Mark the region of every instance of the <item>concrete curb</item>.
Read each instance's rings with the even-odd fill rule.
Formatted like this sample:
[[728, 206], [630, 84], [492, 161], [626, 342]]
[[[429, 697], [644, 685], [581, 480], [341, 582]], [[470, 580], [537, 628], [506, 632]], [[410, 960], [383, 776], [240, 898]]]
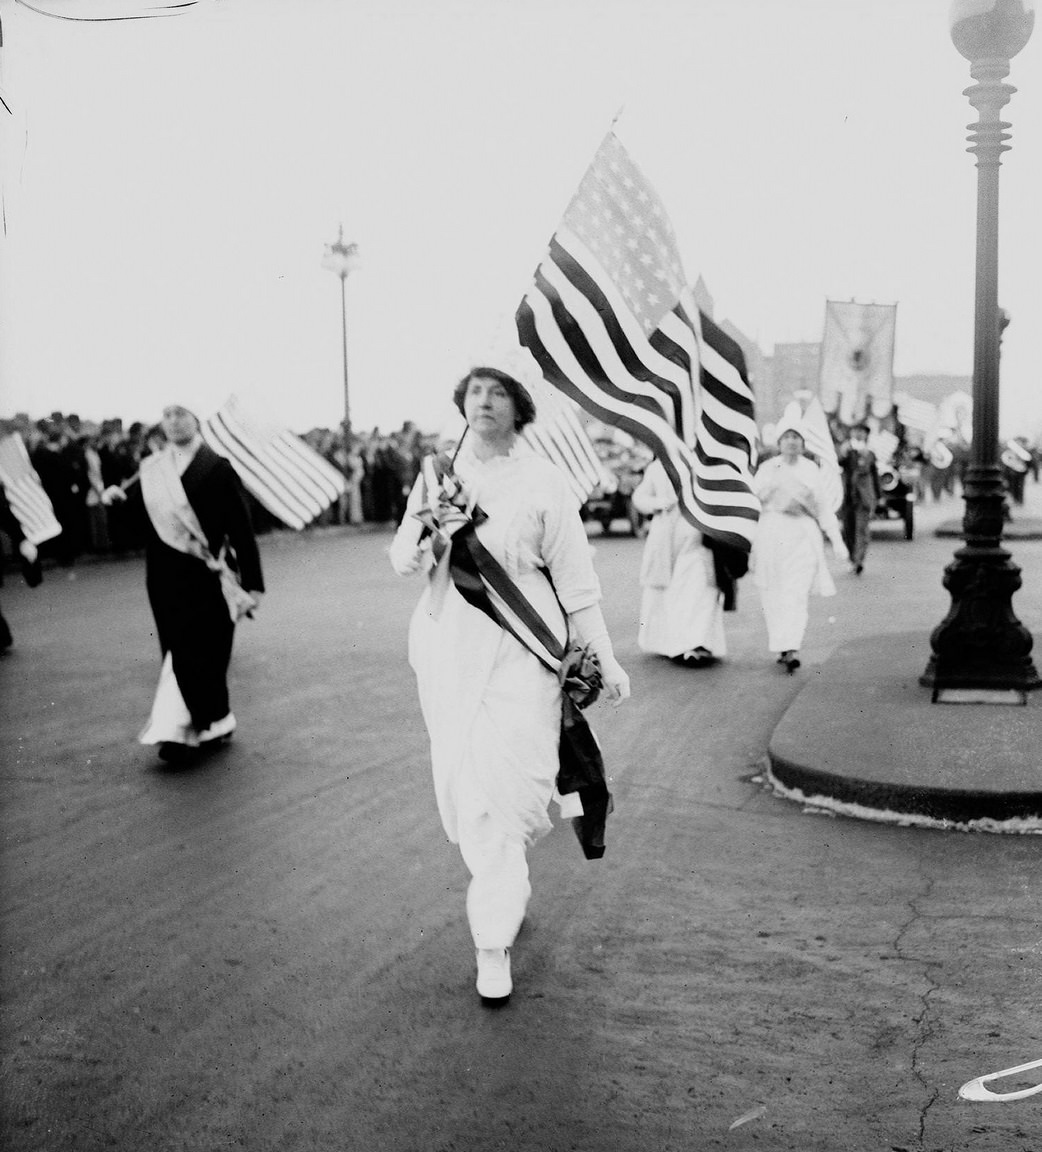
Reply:
[[777, 794], [818, 809], [870, 820], [953, 830], [1042, 834], [1042, 693], [1030, 693], [1026, 705], [932, 704], [930, 690], [917, 683], [930, 653], [928, 637], [917, 632], [867, 638], [844, 646], [808, 676], [808, 680], [773, 733], [768, 750], [767, 778]]

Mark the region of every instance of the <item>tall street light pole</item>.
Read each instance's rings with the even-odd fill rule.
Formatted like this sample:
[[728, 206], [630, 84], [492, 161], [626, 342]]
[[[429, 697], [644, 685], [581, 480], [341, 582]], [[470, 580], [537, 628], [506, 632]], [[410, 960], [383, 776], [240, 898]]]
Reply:
[[1028, 43], [1034, 23], [1034, 0], [954, 0], [950, 12], [952, 42], [971, 63], [970, 75], [977, 82], [963, 92], [978, 113], [978, 121], [968, 126], [978, 169], [972, 455], [965, 482], [964, 544], [946, 569], [943, 583], [953, 598], [948, 614], [931, 634], [932, 655], [920, 682], [934, 687], [934, 702], [1025, 703], [1025, 692], [1042, 684], [1031, 658], [1032, 636], [1012, 612], [1012, 595], [1021, 585], [1020, 571], [1001, 544], [1005, 505], [998, 449], [1000, 340], [1005, 317], [997, 305], [999, 156], [1007, 149], [1009, 123], [1000, 120], [1000, 111], [1017, 89], [1003, 82], [1009, 72], [1010, 60]]
[[337, 242], [325, 245], [326, 249], [322, 262], [322, 267], [333, 272], [339, 277], [341, 285], [342, 340], [343, 348], [343, 380], [344, 428], [345, 442], [351, 431], [350, 403], [348, 373], [346, 292], [346, 279], [357, 263], [358, 247], [355, 243], [344, 244], [343, 225], [340, 225]]

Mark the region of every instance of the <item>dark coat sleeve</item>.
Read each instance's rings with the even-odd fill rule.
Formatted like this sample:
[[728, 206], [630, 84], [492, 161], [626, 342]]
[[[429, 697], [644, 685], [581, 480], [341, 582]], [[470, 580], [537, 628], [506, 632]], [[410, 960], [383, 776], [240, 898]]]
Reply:
[[215, 500], [222, 510], [224, 539], [234, 554], [240, 581], [247, 591], [264, 592], [264, 585], [260, 555], [253, 529], [248, 506], [240, 481], [231, 464], [222, 458], [214, 470]]
[[235, 565], [242, 585], [248, 591], [264, 592], [264, 584], [260, 557], [244, 492], [232, 464], [203, 444], [182, 477], [185, 494], [196, 513], [212, 553], [217, 556], [226, 544], [234, 554]]

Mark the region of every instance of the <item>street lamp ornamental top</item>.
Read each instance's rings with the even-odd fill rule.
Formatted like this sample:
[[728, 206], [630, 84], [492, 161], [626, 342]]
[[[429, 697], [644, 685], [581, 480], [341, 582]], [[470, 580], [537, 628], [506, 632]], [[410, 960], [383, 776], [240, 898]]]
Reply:
[[343, 238], [343, 230], [342, 225], [339, 230], [338, 241], [325, 246], [326, 250], [322, 260], [322, 267], [333, 272], [343, 281], [357, 265], [358, 255], [358, 245], [354, 243], [345, 244]]
[[1033, 29], [1035, 0], [953, 0], [949, 14], [951, 36], [956, 49], [971, 62], [992, 59], [1008, 61], [1023, 49], [1029, 40]]

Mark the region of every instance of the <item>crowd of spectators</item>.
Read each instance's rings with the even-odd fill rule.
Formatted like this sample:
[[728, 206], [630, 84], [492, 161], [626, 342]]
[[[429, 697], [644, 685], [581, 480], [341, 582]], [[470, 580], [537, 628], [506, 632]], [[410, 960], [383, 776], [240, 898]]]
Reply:
[[[40, 550], [62, 567], [71, 568], [82, 554], [116, 555], [137, 553], [144, 547], [144, 525], [136, 521], [131, 505], [103, 505], [100, 495], [107, 486], [126, 484], [136, 475], [141, 458], [163, 443], [162, 428], [135, 421], [126, 426], [120, 417], [90, 423], [74, 413], [53, 412], [49, 417], [34, 421], [24, 414], [0, 422], [0, 436], [16, 431], [25, 443], [31, 461], [62, 525], [62, 532]], [[316, 521], [317, 525], [361, 524], [394, 525], [402, 518], [406, 497], [417, 475], [422, 457], [436, 442], [407, 420], [399, 430], [385, 434], [377, 427], [368, 432], [344, 434], [344, 429], [313, 428], [300, 437], [346, 477], [346, 494]], [[279, 527], [279, 522], [248, 494], [256, 529], [263, 533]]]
[[[68, 568], [83, 554], [108, 555], [134, 554], [144, 548], [144, 527], [127, 504], [102, 505], [101, 494], [109, 485], [125, 484], [136, 475], [141, 458], [162, 443], [162, 428], [134, 421], [125, 427], [122, 418], [109, 418], [95, 424], [71, 413], [52, 412], [48, 418], [33, 420], [23, 413], [0, 422], [0, 435], [19, 432], [62, 527], [61, 535], [43, 545], [43, 555]], [[345, 435], [343, 428], [312, 428], [300, 437], [345, 477], [345, 494], [315, 521], [315, 525], [397, 525], [424, 455], [436, 448], [437, 436], [422, 433], [410, 420], [396, 431], [385, 433], [378, 429]], [[916, 495], [922, 501], [929, 491], [935, 501], [955, 494], [969, 458], [968, 445], [949, 439], [947, 457], [935, 459], [901, 437], [900, 465], [916, 465]], [[256, 531], [264, 534], [281, 525], [248, 493]], [[1014, 503], [1023, 503], [1023, 476], [1006, 466], [1007, 452], [1003, 459], [1003, 471]], [[1038, 481], [1042, 453], [1021, 437], [1017, 440], [1025, 446], [1027, 463], [1019, 468]]]

